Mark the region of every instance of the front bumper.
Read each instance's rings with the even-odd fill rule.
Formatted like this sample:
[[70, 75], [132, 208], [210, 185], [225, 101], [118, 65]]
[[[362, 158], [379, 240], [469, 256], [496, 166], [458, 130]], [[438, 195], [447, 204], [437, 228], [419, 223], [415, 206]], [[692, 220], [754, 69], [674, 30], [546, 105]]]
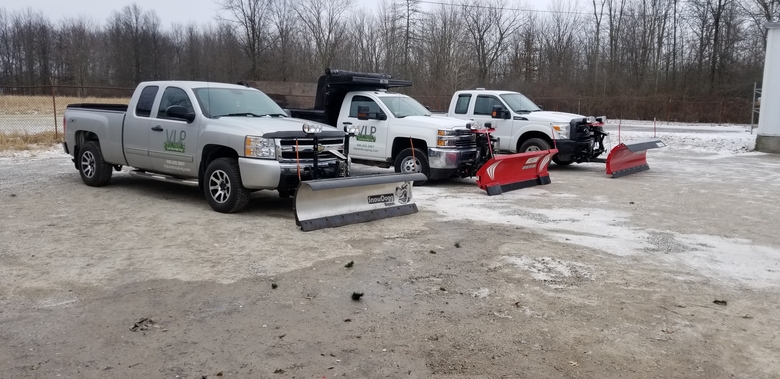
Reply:
[[430, 175], [429, 179], [442, 179], [457, 175], [464, 166], [475, 165], [478, 158], [478, 153], [476, 149], [462, 149], [464, 150], [454, 149], [428, 148], [428, 158], [430, 170]]
[[[298, 175], [299, 167], [296, 163], [283, 163], [273, 160], [246, 158], [239, 158], [239, 165], [243, 186], [248, 189], [296, 189], [299, 183]], [[317, 179], [338, 177], [344, 175], [346, 171], [345, 162], [340, 162], [336, 160], [318, 161]], [[300, 180], [309, 180], [314, 179], [313, 170], [313, 165], [309, 162], [300, 164]]]
[[555, 157], [561, 161], [577, 161], [583, 154], [587, 155], [587, 151], [589, 150], [592, 143], [590, 139], [579, 141], [568, 139], [559, 139], [555, 141], [558, 152]]

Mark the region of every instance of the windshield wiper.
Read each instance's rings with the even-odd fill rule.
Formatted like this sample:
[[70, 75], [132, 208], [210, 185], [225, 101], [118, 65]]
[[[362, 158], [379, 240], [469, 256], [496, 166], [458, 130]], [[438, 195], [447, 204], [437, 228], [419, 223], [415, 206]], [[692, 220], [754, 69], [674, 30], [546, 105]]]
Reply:
[[258, 117], [262, 117], [262, 115], [255, 114], [255, 113], [248, 112], [245, 112], [241, 113], [233, 113], [221, 115], [214, 116], [214, 118], [227, 117], [244, 117], [249, 116]]
[[264, 114], [259, 116], [263, 117], [261, 116], [278, 117], [287, 117], [287, 115], [286, 114], [272, 113], [270, 114]]
[[515, 110], [515, 112], [520, 113], [529, 113], [539, 111], [538, 109], [536, 110]]

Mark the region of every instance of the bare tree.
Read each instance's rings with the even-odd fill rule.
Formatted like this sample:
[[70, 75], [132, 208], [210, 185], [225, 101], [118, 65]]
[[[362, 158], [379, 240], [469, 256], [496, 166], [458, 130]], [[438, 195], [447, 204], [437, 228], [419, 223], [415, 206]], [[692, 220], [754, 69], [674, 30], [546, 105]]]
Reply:
[[506, 51], [508, 38], [514, 34], [521, 26], [521, 18], [515, 9], [508, 9], [504, 0], [489, 0], [485, 1], [472, 0], [461, 3], [466, 30], [469, 36], [470, 47], [475, 55], [478, 73], [478, 81], [480, 85], [485, 85], [495, 62]]
[[254, 81], [261, 78], [260, 66], [261, 54], [270, 47], [273, 41], [270, 35], [271, 5], [271, 0], [216, 0], [223, 10], [229, 14], [226, 18], [221, 19], [235, 26], [239, 32], [241, 45], [250, 61], [250, 76]]
[[317, 66], [312, 68], [314, 72], [321, 72], [332, 64], [336, 56], [338, 49], [345, 39], [346, 35], [346, 14], [353, 0], [299, 0], [294, 9], [300, 20], [310, 35], [313, 41]]

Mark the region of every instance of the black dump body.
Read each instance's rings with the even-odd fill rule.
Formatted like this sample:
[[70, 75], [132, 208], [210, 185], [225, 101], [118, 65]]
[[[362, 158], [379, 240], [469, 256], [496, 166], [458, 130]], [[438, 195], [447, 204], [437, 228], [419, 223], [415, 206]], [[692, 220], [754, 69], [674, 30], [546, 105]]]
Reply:
[[291, 116], [320, 122], [336, 127], [342, 103], [347, 93], [353, 91], [366, 91], [387, 90], [391, 88], [412, 86], [412, 81], [393, 79], [389, 74], [375, 73], [364, 73], [347, 71], [328, 68], [323, 76], [319, 77], [314, 109], [289, 109]]

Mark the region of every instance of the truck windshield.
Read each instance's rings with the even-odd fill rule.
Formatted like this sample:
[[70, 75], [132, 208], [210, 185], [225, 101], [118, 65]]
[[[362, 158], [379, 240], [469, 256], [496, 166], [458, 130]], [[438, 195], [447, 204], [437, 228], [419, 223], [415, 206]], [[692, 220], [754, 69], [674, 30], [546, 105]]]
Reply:
[[533, 112], [541, 110], [535, 103], [523, 95], [521, 94], [504, 94], [500, 96], [512, 110], [519, 113], [522, 112]]
[[427, 109], [414, 99], [406, 96], [383, 96], [379, 98], [389, 109], [392, 114], [397, 118], [403, 118], [409, 116], [430, 116], [431, 114]]
[[260, 91], [248, 89], [222, 88], [195, 88], [194, 91], [198, 102], [205, 116], [209, 118], [244, 116], [252, 116], [257, 117], [272, 116], [286, 117], [284, 111], [269, 97]]

